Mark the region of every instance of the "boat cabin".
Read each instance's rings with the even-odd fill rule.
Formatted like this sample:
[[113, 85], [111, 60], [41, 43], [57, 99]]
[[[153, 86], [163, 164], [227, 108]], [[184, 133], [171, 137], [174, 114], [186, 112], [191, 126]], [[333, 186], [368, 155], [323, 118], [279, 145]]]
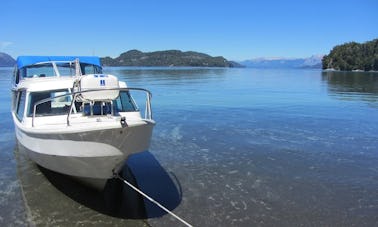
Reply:
[[[75, 76], [91, 74], [102, 74], [102, 69], [99, 57], [94, 57], [66, 56], [19, 56], [17, 59], [17, 64], [16, 64], [13, 76], [13, 86], [17, 86], [21, 80], [31, 78], [46, 77]], [[75, 62], [79, 60], [79, 66], [77, 69]]]
[[126, 85], [124, 82], [119, 82], [115, 76], [102, 74], [102, 68], [98, 57], [83, 57], [45, 56], [22, 56], [17, 59], [13, 77], [13, 107], [16, 116], [21, 123], [24, 118], [33, 118], [38, 117], [76, 114], [80, 113], [84, 116], [97, 116], [101, 115], [108, 116], [118, 116], [120, 112], [134, 112], [139, 110]]

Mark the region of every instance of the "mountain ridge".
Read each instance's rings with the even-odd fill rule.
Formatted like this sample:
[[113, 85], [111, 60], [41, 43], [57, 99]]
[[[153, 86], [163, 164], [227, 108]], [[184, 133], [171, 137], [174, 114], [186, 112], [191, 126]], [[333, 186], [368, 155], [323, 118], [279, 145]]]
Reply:
[[16, 60], [11, 57], [10, 55], [2, 52], [0, 52], [0, 67], [13, 67], [15, 65], [16, 61]]
[[134, 49], [121, 53], [117, 58], [105, 57], [101, 58], [101, 61], [104, 66], [181, 66], [204, 67], [243, 67], [236, 62], [229, 61], [222, 56], [218, 56], [214, 57], [207, 54], [202, 53], [193, 51], [169, 50], [158, 51], [150, 52], [144, 52]]
[[[213, 57], [207, 54], [193, 51], [167, 50], [148, 52], [144, 52], [134, 49], [122, 53], [117, 57], [113, 58], [109, 57], [100, 57], [101, 61], [104, 66], [181, 66], [204, 67], [239, 67], [262, 68], [314, 68], [321, 69], [321, 60], [324, 55], [314, 55], [308, 58], [257, 58], [241, 61], [231, 61], [221, 56]], [[9, 55], [5, 53], [0, 52], [0, 67], [13, 67], [16, 61]]]
[[306, 58], [283, 58], [285, 57], [279, 58], [258, 58], [247, 60], [237, 62], [249, 68], [312, 68], [321, 69], [321, 61], [323, 57], [323, 55], [313, 55], [313, 56]]

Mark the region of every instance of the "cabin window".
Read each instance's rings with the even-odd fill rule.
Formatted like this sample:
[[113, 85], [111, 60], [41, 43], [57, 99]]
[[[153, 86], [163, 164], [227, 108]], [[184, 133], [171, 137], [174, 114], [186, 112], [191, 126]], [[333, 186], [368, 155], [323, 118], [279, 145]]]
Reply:
[[76, 72], [75, 68], [75, 64], [73, 63], [56, 63], [57, 68], [59, 72], [60, 76], [74, 76]]
[[45, 63], [47, 64], [42, 64], [34, 65], [30, 67], [26, 67], [21, 69], [22, 71], [23, 77], [28, 78], [43, 77], [56, 76], [55, 73], [54, 69], [51, 63]]
[[[22, 76], [22, 78], [28, 78], [49, 77], [58, 76], [58, 74], [61, 76], [76, 76], [75, 62], [55, 62], [53, 63], [49, 62], [46, 63], [41, 63], [24, 67], [20, 69], [18, 76]], [[100, 66], [89, 64], [84, 63], [80, 63], [80, 68], [82, 75], [93, 74], [98, 74], [102, 73], [102, 69]], [[19, 79], [17, 78], [16, 85]]]
[[136, 111], [137, 109], [137, 107], [133, 99], [128, 91], [121, 91], [119, 96], [114, 102], [113, 100], [113, 104], [115, 107], [116, 112], [129, 112]]
[[[22, 68], [21, 70], [22, 70], [23, 77], [27, 78], [46, 77], [50, 77], [57, 76], [57, 72], [54, 69], [54, 67], [52, 63], [45, 63], [41, 64], [38, 64]], [[59, 62], [55, 64], [60, 76], [74, 76], [76, 71], [75, 70], [75, 64], [73, 63], [59, 63]]]
[[95, 101], [91, 107], [90, 103], [84, 103], [83, 106], [83, 113], [85, 116], [94, 115], [107, 115], [112, 113], [111, 108], [111, 102], [107, 102]]
[[19, 77], [20, 75], [18, 74], [20, 74], [18, 69], [16, 68], [18, 67], [15, 67], [13, 73], [13, 86], [17, 85], [18, 84], [20, 79]]
[[25, 99], [26, 95], [25, 91], [22, 91], [18, 93], [17, 112], [16, 110], [17, 116], [17, 118], [21, 121], [22, 121], [24, 113], [25, 107]]
[[29, 100], [28, 115], [29, 117], [33, 116], [34, 106], [38, 101], [45, 99], [50, 99], [45, 102], [41, 103], [36, 106], [36, 116], [43, 116], [60, 115], [64, 115], [68, 113], [70, 107], [71, 101], [71, 95], [63, 96], [70, 92], [67, 90], [58, 90], [56, 91], [34, 92], [30, 93]]
[[93, 115], [104, 115], [111, 114], [112, 112], [112, 103], [113, 105], [113, 111], [116, 115], [119, 112], [130, 112], [137, 111], [137, 107], [134, 101], [129, 92], [125, 91], [121, 91], [119, 97], [111, 102], [103, 101], [98, 101], [94, 102], [92, 106], [88, 103], [84, 103], [82, 107], [84, 108], [76, 108], [82, 110], [84, 115], [86, 116]]
[[102, 71], [101, 67], [95, 65], [80, 63], [82, 75], [95, 74], [101, 74], [102, 72]]

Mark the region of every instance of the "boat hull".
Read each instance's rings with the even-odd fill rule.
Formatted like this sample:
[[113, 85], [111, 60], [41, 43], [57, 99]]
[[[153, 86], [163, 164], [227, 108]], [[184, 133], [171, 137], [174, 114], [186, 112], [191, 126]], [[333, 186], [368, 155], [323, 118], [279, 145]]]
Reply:
[[150, 141], [154, 124], [150, 122], [144, 122], [133, 126], [123, 127], [119, 126], [113, 128], [97, 130], [90, 130], [71, 133], [69, 132], [64, 133], [60, 132], [54, 133], [29, 132], [16, 126], [16, 135], [19, 143], [26, 151], [31, 160], [43, 167], [56, 172], [72, 176], [76, 178], [81, 179], [88, 184], [99, 189], [104, 186], [106, 180], [112, 177], [113, 171], [118, 172], [123, 165], [128, 156], [134, 153], [145, 151], [149, 148]]

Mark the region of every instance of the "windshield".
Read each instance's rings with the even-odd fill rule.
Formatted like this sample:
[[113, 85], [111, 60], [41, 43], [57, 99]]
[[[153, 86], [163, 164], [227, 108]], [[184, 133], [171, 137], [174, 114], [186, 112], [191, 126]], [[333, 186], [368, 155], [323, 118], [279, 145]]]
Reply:
[[[33, 116], [34, 109], [34, 105], [38, 102], [44, 99], [47, 99], [47, 101], [41, 103], [36, 106], [35, 112], [36, 116], [44, 116], [63, 115], [67, 114], [70, 108], [72, 97], [69, 89], [62, 89], [58, 90], [35, 92], [31, 92], [29, 95], [29, 101], [27, 114], [28, 118]], [[91, 108], [90, 103], [86, 103], [75, 101], [74, 112], [80, 112], [87, 116], [90, 115], [105, 115], [113, 113], [116, 115], [120, 112], [129, 112], [138, 111], [136, 104], [132, 97], [128, 91], [121, 91], [119, 96], [115, 100], [105, 101], [97, 101], [93, 103]]]
[[30, 93], [29, 98], [28, 112], [27, 116], [32, 117], [34, 109], [34, 105], [39, 101], [50, 98], [51, 99], [36, 106], [36, 116], [40, 116], [57, 115], [67, 114], [71, 103], [71, 95], [64, 96], [62, 95], [69, 94], [69, 90], [64, 89], [62, 90], [47, 91], [39, 92], [34, 92]]
[[[60, 76], [75, 76], [76, 72], [75, 67], [75, 62], [47, 62], [45, 63], [41, 63], [25, 67], [20, 70], [21, 76], [24, 78], [49, 77]], [[93, 74], [102, 73], [101, 67], [95, 65], [80, 63], [80, 68], [82, 75], [89, 74]], [[56, 68], [53, 68], [55, 64]]]
[[43, 64], [34, 65], [26, 67], [25, 67], [21, 69], [23, 77], [26, 78], [45, 77], [56, 76], [56, 73], [53, 67], [52, 63], [47, 63]]

